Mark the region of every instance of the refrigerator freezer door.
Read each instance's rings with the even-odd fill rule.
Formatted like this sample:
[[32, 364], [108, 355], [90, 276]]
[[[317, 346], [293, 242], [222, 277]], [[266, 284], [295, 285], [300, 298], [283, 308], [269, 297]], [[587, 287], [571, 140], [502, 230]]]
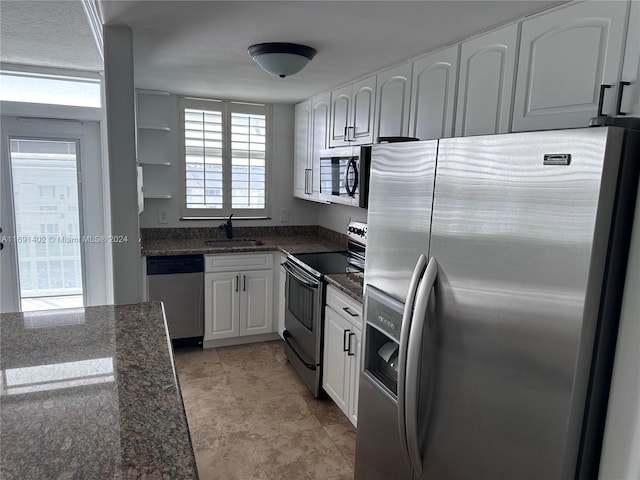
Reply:
[[[506, 479], [533, 480], [574, 478], [595, 326], [597, 319], [610, 219], [621, 147], [622, 131], [600, 128], [447, 139], [440, 141], [430, 254], [438, 261], [438, 279], [435, 290], [436, 348], [434, 378], [421, 378], [422, 385], [434, 385], [429, 418], [419, 418], [424, 467], [421, 479], [481, 480]], [[571, 160], [562, 164], [545, 162], [545, 155], [568, 155]]]
[[365, 271], [365, 283], [373, 285], [402, 302], [406, 300], [413, 269], [421, 253], [427, 254], [428, 250], [437, 148], [437, 141], [421, 141], [417, 142], [373, 145], [372, 150], [369, 189], [367, 248]]

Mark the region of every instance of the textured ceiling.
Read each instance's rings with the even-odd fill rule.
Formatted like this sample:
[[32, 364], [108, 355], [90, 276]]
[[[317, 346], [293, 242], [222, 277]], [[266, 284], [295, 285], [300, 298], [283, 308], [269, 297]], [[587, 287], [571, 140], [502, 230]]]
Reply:
[[[562, 2], [537, 0], [485, 1], [210, 1], [98, 0], [106, 25], [130, 26], [133, 31], [136, 87], [166, 90], [181, 94], [252, 101], [294, 102], [437, 47]], [[79, 0], [60, 1], [0, 0], [0, 62], [73, 68], [98, 71], [102, 69], [102, 63]], [[295, 42], [310, 45], [318, 50], [316, 57], [301, 73], [284, 79], [273, 77], [260, 70], [247, 53], [247, 47], [253, 44], [272, 41]]]
[[92, 34], [81, 3], [77, 0], [71, 1], [48, 0], [44, 1], [18, 0], [0, 0], [0, 61], [6, 63], [43, 66], [93, 71], [102, 71], [103, 63]]

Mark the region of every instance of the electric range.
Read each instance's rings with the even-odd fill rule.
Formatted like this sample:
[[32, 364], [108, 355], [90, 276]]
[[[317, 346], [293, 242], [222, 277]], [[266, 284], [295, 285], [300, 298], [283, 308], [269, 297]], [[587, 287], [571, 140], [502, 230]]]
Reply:
[[364, 266], [364, 249], [354, 251], [352, 247], [352, 237], [362, 237], [366, 240], [366, 224], [363, 229], [358, 227], [359, 233], [353, 232], [353, 236], [349, 234], [349, 251], [289, 254], [283, 266], [287, 273], [286, 282], [285, 328], [283, 335], [285, 342], [285, 353], [290, 363], [314, 395], [318, 397], [321, 391], [322, 361], [322, 344], [326, 288], [324, 275], [346, 273], [356, 271], [363, 272], [359, 265]]

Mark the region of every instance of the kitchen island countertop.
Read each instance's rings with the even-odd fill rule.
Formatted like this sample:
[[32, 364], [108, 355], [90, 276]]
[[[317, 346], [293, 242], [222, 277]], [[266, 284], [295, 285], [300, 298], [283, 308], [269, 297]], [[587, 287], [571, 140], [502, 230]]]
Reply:
[[0, 475], [4, 480], [33, 478], [132, 479], [198, 479], [198, 474], [161, 304], [153, 303], [5, 314], [0, 315], [0, 365], [4, 379], [1, 392], [1, 442]]

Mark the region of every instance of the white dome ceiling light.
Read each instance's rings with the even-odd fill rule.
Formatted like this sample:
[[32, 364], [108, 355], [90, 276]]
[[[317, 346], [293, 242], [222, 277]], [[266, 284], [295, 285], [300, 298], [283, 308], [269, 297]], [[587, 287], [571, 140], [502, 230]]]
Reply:
[[315, 49], [304, 45], [289, 43], [273, 42], [253, 45], [248, 48], [248, 52], [256, 63], [267, 73], [284, 78], [299, 72], [313, 59], [317, 52]]

